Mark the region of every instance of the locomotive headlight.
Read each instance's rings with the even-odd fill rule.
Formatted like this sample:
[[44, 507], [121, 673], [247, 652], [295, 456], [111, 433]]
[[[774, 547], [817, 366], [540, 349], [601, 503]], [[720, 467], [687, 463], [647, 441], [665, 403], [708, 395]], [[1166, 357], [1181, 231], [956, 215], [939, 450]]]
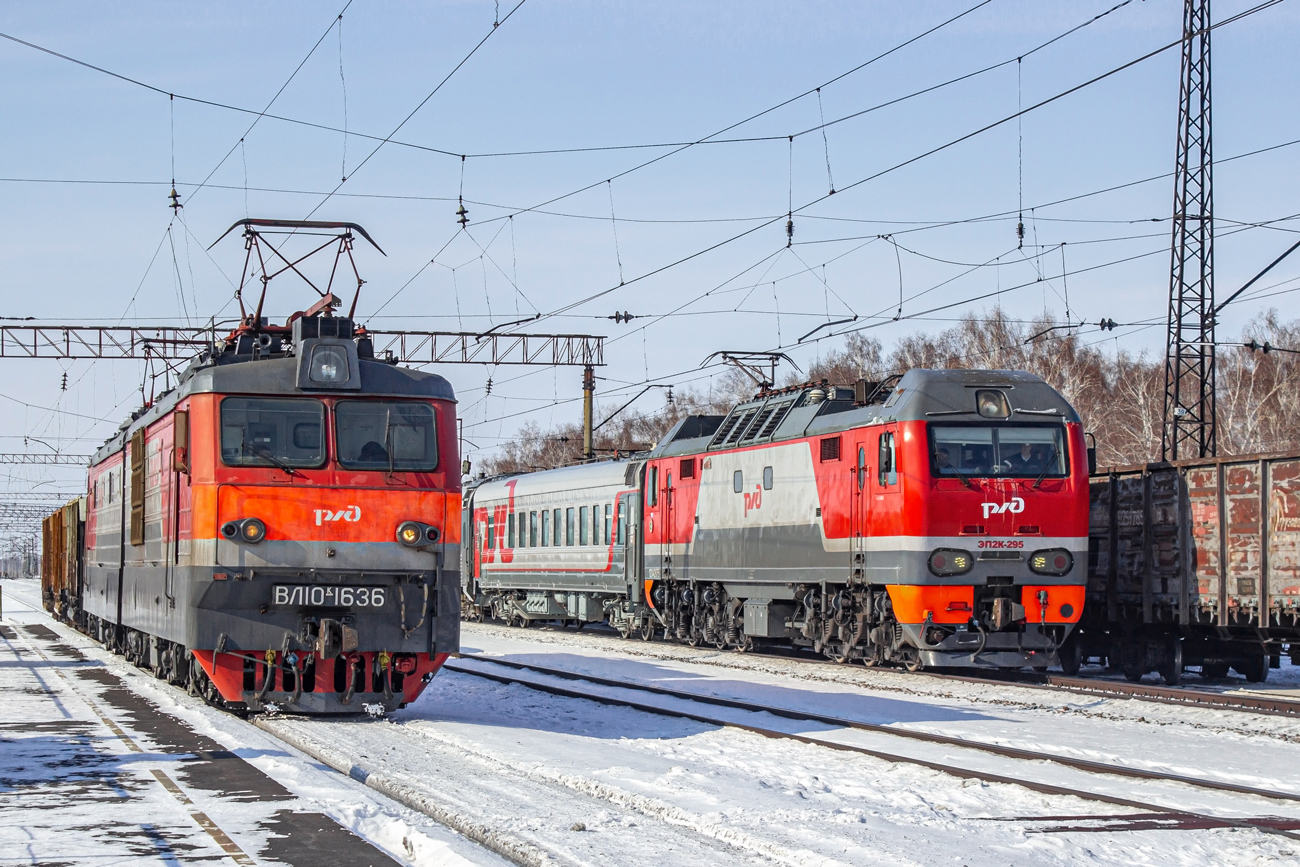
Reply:
[[940, 548], [933, 551], [929, 559], [929, 567], [932, 573], [938, 576], [945, 576], [960, 575], [970, 571], [973, 565], [974, 559], [969, 552], [953, 549]]
[[1067, 574], [1072, 570], [1074, 563], [1073, 555], [1066, 549], [1047, 549], [1032, 553], [1028, 561], [1031, 571], [1040, 574], [1058, 576]]
[[421, 544], [424, 536], [424, 528], [419, 524], [413, 521], [405, 521], [398, 526], [396, 535], [399, 542], [404, 545], [411, 547]]
[[316, 346], [312, 353], [310, 368], [310, 381], [329, 384], [344, 383], [349, 379], [348, 361], [345, 353], [339, 346]]
[[266, 527], [264, 523], [256, 518], [251, 518], [244, 521], [240, 530], [240, 536], [244, 542], [257, 543], [264, 539], [266, 535]]
[[976, 394], [977, 411], [980, 416], [987, 418], [1006, 418], [1010, 416], [1010, 408], [1006, 396], [1001, 391], [989, 390], [978, 390]]

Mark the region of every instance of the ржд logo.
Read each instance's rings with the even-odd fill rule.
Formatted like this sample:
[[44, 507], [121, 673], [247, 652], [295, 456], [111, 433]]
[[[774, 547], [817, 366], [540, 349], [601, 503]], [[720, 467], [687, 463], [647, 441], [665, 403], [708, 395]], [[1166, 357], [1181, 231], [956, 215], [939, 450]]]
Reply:
[[1024, 511], [1025, 505], [1024, 500], [1019, 497], [1014, 497], [1007, 503], [982, 502], [983, 517], [987, 518], [994, 514], [1000, 514], [1009, 512], [1013, 514], [1018, 514]]

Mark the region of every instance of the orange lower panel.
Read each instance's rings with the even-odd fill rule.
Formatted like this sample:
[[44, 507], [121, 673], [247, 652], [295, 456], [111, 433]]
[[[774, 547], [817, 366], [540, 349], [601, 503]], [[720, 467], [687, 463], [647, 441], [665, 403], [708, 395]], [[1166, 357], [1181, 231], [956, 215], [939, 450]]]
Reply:
[[895, 616], [900, 623], [917, 624], [924, 622], [928, 613], [933, 623], [965, 624], [973, 614], [973, 587], [969, 585], [939, 586], [933, 585], [887, 585]]
[[[895, 616], [900, 623], [915, 624], [924, 623], [928, 614], [932, 622], [943, 624], [967, 623], [973, 612], [973, 587], [969, 585], [942, 586], [930, 585], [887, 585]], [[1081, 585], [1026, 585], [1021, 588], [1021, 604], [1025, 607], [1025, 620], [1032, 623], [1077, 623], [1082, 613], [1086, 589]], [[1045, 605], [1039, 601], [1040, 590], [1047, 593]]]
[[[1022, 588], [1022, 599], [1021, 603], [1024, 607], [1026, 621], [1034, 623], [1042, 622], [1053, 623], [1077, 623], [1081, 616], [1085, 600], [1086, 588], [1081, 585], [1027, 585]], [[1039, 591], [1047, 592], [1046, 603], [1039, 602]]]

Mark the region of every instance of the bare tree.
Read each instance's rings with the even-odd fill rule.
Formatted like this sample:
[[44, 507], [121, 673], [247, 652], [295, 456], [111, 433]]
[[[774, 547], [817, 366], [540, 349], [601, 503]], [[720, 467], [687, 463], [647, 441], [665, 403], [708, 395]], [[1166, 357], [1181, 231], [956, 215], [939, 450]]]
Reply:
[[[841, 346], [828, 352], [803, 376], [787, 375], [785, 385], [795, 385], [802, 379], [848, 385], [861, 378], [874, 381], [915, 368], [1024, 370], [1038, 375], [1058, 390], [1080, 413], [1087, 431], [1096, 437], [1099, 465], [1116, 466], [1147, 462], [1160, 458], [1164, 392], [1164, 362], [1119, 350], [1112, 356], [1081, 339], [1077, 328], [1064, 328], [1049, 315], [1027, 322], [1009, 319], [1000, 308], [983, 317], [968, 316], [952, 327], [933, 334], [916, 333], [900, 339], [888, 356], [879, 341], [860, 332], [849, 334]], [[1300, 320], [1284, 324], [1272, 310], [1249, 322], [1239, 344], [1223, 344], [1217, 358], [1218, 452], [1227, 455], [1300, 448], [1300, 354], [1263, 350], [1264, 345], [1300, 350]], [[736, 403], [751, 398], [755, 385], [734, 368], [721, 376], [707, 393], [681, 391], [673, 402], [652, 413], [622, 413], [597, 434], [596, 447], [606, 453], [646, 448], [660, 439], [679, 419], [690, 414], [724, 414]], [[581, 458], [581, 432], [579, 424], [561, 425], [547, 432], [531, 422], [486, 465], [489, 472], [517, 472], [578, 462]]]

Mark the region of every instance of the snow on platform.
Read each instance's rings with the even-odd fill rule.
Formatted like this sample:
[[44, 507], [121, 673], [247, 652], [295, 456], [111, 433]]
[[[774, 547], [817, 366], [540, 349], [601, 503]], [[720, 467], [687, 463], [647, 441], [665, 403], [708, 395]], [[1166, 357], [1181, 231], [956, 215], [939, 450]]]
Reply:
[[0, 622], [0, 865], [283, 864], [298, 867], [364, 867], [412, 863], [501, 865], [507, 863], [446, 829], [315, 762], [237, 718], [215, 710], [111, 656], [89, 639], [53, 622], [36, 607], [36, 582], [7, 580], [2, 583], [4, 615]]

